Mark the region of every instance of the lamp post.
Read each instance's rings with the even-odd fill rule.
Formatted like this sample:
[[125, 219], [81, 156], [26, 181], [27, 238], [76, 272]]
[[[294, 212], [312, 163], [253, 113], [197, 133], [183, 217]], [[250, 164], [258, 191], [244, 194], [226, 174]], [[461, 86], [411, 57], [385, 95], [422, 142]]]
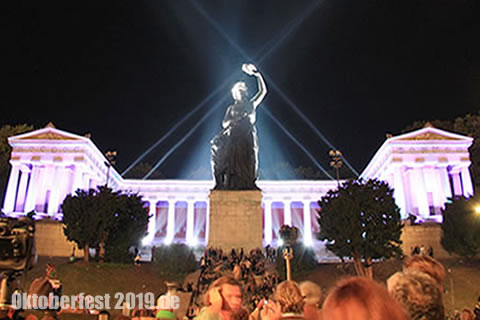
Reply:
[[115, 165], [116, 161], [117, 152], [115, 151], [108, 151], [105, 153], [105, 157], [106, 157], [108, 161], [106, 161], [103, 163], [107, 166], [107, 170], [105, 187], [108, 187], [109, 177], [110, 169], [112, 165]]
[[342, 154], [340, 150], [331, 150], [330, 149], [329, 154], [332, 159], [330, 163], [330, 166], [336, 170], [337, 185], [340, 186], [339, 181], [339, 170], [341, 166], [342, 168], [343, 163], [342, 158]]

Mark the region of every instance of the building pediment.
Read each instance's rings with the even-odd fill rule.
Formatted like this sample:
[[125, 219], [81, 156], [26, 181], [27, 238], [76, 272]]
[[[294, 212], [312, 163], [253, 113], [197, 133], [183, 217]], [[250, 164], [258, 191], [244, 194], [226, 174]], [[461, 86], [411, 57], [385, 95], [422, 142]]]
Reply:
[[64, 140], [76, 141], [74, 140], [80, 141], [84, 141], [89, 139], [84, 137], [57, 129], [56, 128], [47, 126], [47, 127], [37, 130], [26, 133], [9, 138], [9, 142], [20, 142], [28, 140], [59, 140], [66, 141]]
[[432, 132], [427, 132], [413, 136], [396, 139], [401, 141], [404, 140], [464, 140], [455, 137], [451, 137]]
[[453, 142], [472, 141], [472, 138], [432, 127], [426, 127], [412, 132], [389, 138], [386, 142], [396, 142], [394, 141], [402, 142], [413, 141], [417, 142], [424, 141], [449, 141]]

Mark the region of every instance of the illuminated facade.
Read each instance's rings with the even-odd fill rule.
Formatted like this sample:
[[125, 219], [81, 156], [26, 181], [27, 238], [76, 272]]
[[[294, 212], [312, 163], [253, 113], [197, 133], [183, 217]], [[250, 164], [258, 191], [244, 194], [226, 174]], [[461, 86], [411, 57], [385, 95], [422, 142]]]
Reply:
[[473, 142], [473, 138], [441, 130], [427, 124], [424, 128], [394, 137], [389, 137], [377, 152], [361, 175], [361, 178], [368, 179], [374, 178], [388, 182], [394, 189], [396, 203], [401, 209], [402, 217], [407, 217], [409, 213], [417, 216], [421, 220], [432, 220], [441, 221], [441, 210], [449, 197], [463, 195], [469, 198], [474, 192], [469, 167], [471, 163], [468, 149]]
[[[209, 219], [208, 196], [215, 182], [194, 180], [143, 180], [123, 179], [113, 167], [108, 168], [106, 158], [89, 138], [60, 130], [49, 125], [42, 129], [9, 138], [9, 142], [13, 149], [10, 162], [12, 166], [3, 207], [5, 213], [16, 216], [35, 210], [39, 216], [61, 220], [61, 203], [66, 196], [78, 189], [87, 189], [106, 184], [113, 189], [138, 193], [142, 195], [150, 214], [155, 217], [149, 221], [147, 243], [154, 244], [176, 242], [185, 242], [189, 244], [207, 244]], [[454, 194], [473, 195], [472, 183], [468, 168], [470, 164], [468, 149], [472, 142], [471, 138], [429, 127], [388, 139], [378, 151], [362, 174], [362, 178], [376, 178], [388, 181], [395, 189], [395, 197], [404, 217], [410, 212], [424, 220], [430, 218], [436, 219], [447, 198]], [[323, 181], [288, 180], [284, 181], [257, 181], [263, 193], [263, 238], [265, 244], [278, 244], [280, 227], [284, 224], [298, 227], [305, 244], [315, 244], [313, 234], [319, 230], [316, 217], [317, 201], [329, 190], [337, 187], [337, 181]]]

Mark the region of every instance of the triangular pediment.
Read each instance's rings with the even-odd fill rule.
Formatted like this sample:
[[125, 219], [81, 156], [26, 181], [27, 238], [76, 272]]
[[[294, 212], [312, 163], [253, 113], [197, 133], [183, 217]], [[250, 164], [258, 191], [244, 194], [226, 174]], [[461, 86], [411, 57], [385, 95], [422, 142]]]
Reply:
[[432, 127], [426, 127], [421, 129], [417, 130], [404, 134], [387, 139], [393, 141], [439, 141], [444, 140], [451, 141], [471, 141], [473, 138]]
[[19, 135], [9, 138], [10, 141], [38, 140], [74, 140], [83, 141], [87, 139], [81, 136], [64, 131], [57, 129], [53, 127], [48, 126], [44, 128]]

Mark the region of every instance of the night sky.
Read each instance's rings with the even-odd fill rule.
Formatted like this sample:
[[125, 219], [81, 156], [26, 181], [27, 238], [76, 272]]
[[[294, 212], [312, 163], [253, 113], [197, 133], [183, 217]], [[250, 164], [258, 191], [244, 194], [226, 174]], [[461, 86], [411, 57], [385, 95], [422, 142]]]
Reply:
[[[144, 159], [153, 165], [171, 150], [170, 155], [158, 169], [168, 178], [209, 178], [209, 141], [220, 129], [221, 120], [231, 99], [227, 97], [235, 80], [247, 80], [251, 91], [256, 92], [255, 81], [240, 72], [242, 62], [254, 62], [265, 76], [269, 93], [256, 114], [260, 143], [260, 165], [263, 179], [295, 178], [280, 170], [272, 170], [287, 162], [292, 166], [317, 167], [264, 110], [268, 111], [323, 166], [329, 170], [328, 144], [309, 127], [292, 105], [296, 107], [331, 144], [342, 151], [346, 158], [359, 173], [363, 170], [385, 139], [387, 133], [398, 134], [415, 120], [450, 120], [480, 110], [480, 1], [448, 0], [421, 1], [417, 0], [322, 0], [318, 1], [282, 0], [195, 1], [181, 0], [135, 1], [15, 1], [2, 5], [2, 84], [0, 125], [27, 123], [39, 128], [52, 121], [57, 128], [79, 134], [91, 133], [92, 140], [103, 152], [115, 149], [118, 153], [116, 168], [121, 172], [213, 92], [218, 92]], [[189, 133], [183, 144], [177, 143]]]

